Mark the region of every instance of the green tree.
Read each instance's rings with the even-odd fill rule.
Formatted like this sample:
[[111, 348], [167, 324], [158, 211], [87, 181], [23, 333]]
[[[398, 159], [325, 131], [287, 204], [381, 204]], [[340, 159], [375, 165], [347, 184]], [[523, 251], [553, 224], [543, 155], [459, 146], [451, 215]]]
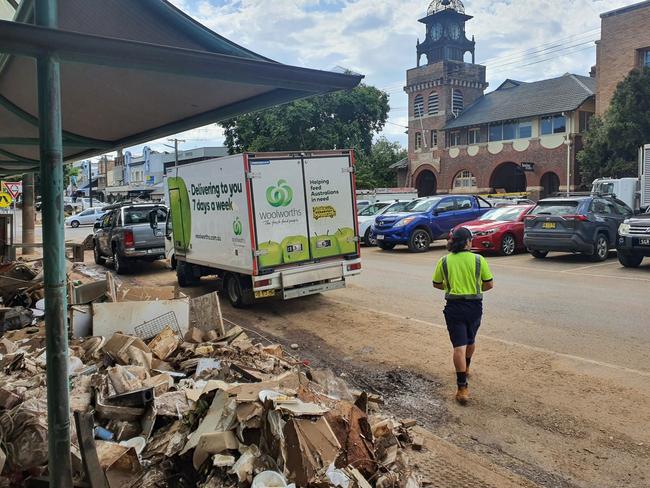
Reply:
[[622, 82], [618, 86], [609, 108], [602, 118], [593, 117], [590, 128], [585, 137], [585, 146], [577, 156], [580, 166], [583, 183], [589, 184], [596, 178], [609, 176], [614, 177], [636, 176], [638, 172], [638, 150], [641, 145], [650, 143], [650, 67], [640, 70], [635, 70]]
[[78, 176], [80, 173], [80, 169], [77, 167], [73, 167], [72, 164], [64, 164], [63, 166], [64, 180], [64, 188], [67, 188], [70, 184], [71, 175], [72, 176]]
[[351, 90], [341, 91], [297, 101], [284, 105], [230, 119], [220, 123], [225, 131], [225, 143], [231, 154], [247, 151], [282, 151], [305, 150], [354, 149], [359, 159], [370, 153], [374, 135], [382, 130], [387, 120], [389, 108], [388, 95], [384, 92], [370, 86], [361, 85]]
[[370, 153], [361, 157], [357, 163], [357, 187], [361, 189], [366, 189], [392, 187], [396, 186], [396, 172], [389, 167], [398, 161], [407, 157], [407, 151], [401, 147], [398, 142], [390, 142], [384, 137], [382, 137], [373, 144]]

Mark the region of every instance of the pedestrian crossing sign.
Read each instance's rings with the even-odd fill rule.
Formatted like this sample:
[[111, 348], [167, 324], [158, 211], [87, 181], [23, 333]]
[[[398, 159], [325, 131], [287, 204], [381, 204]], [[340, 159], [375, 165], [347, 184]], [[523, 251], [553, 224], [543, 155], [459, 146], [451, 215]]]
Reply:
[[0, 192], [0, 208], [6, 208], [10, 207], [13, 201], [13, 200], [12, 196], [8, 193], [3, 191], [4, 192]]

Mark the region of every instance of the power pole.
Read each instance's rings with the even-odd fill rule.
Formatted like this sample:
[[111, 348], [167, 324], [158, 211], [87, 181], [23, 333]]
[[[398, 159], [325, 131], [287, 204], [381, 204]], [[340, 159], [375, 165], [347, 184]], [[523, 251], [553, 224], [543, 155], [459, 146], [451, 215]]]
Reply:
[[[175, 168], [178, 168], [179, 159], [178, 156], [178, 142], [182, 143], [186, 142], [186, 140], [182, 140], [175, 138], [171, 139], [168, 139], [169, 142], [173, 142], [174, 144], [173, 149], [174, 147], [175, 155]], [[171, 146], [166, 144], [162, 144], [168, 147], [173, 147]]]
[[88, 164], [88, 168], [89, 188], [89, 206], [91, 209], [93, 205], [92, 196], [92, 163], [89, 159]]
[[[35, 215], [34, 206], [35, 197], [34, 184], [34, 173], [24, 173], [22, 180], [22, 197], [23, 201], [22, 212], [22, 243], [27, 244], [34, 244]], [[31, 253], [29, 248], [23, 248], [22, 252], [23, 255]]]

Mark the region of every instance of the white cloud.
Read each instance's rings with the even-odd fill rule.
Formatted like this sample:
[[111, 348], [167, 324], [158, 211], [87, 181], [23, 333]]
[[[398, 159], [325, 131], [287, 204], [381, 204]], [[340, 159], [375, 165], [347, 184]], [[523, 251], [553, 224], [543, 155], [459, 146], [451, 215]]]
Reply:
[[[322, 69], [331, 69], [338, 65], [366, 75], [365, 82], [386, 90], [391, 96], [390, 122], [384, 132], [387, 137], [405, 143], [406, 137], [400, 125], [406, 125], [407, 98], [402, 89], [406, 70], [416, 65], [415, 40], [424, 36], [424, 26], [417, 21], [426, 11], [428, 0], [172, 0], [174, 4], [221, 35], [260, 54], [284, 63]], [[586, 75], [595, 61], [595, 48], [593, 41], [599, 37], [600, 13], [634, 3], [638, 0], [465, 0], [466, 13], [475, 16], [467, 25], [468, 35], [475, 35], [477, 44], [477, 62], [487, 61], [488, 80], [493, 88], [507, 77], [527, 81], [561, 75], [567, 71]], [[199, 129], [179, 138], [211, 140], [211, 144], [222, 141], [221, 132], [213, 127], [207, 131]]]

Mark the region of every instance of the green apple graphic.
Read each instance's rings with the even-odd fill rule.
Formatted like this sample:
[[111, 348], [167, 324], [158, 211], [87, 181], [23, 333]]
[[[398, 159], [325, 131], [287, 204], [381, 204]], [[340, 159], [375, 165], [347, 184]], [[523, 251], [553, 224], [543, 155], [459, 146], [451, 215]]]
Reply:
[[337, 239], [339, 244], [340, 252], [343, 254], [353, 254], [357, 252], [357, 244], [355, 238], [355, 233], [353, 229], [345, 227], [343, 228], [339, 228], [334, 235]]
[[315, 236], [310, 239], [312, 254], [314, 258], [324, 258], [334, 256], [341, 254], [339, 243], [337, 238], [333, 235], [329, 235], [329, 230], [327, 235]]
[[170, 200], [169, 204], [171, 211], [174, 245], [178, 251], [186, 251], [190, 249], [192, 233], [191, 226], [191, 208], [189, 194], [184, 180], [180, 177], [169, 177], [167, 180]]
[[259, 256], [259, 261], [260, 267], [264, 268], [276, 266], [282, 264], [283, 259], [282, 246], [278, 243], [273, 241], [269, 241], [260, 243], [258, 247], [260, 251], [267, 251]]
[[306, 236], [289, 236], [284, 239], [281, 244], [283, 255], [284, 263], [291, 263], [309, 260], [309, 242]]

